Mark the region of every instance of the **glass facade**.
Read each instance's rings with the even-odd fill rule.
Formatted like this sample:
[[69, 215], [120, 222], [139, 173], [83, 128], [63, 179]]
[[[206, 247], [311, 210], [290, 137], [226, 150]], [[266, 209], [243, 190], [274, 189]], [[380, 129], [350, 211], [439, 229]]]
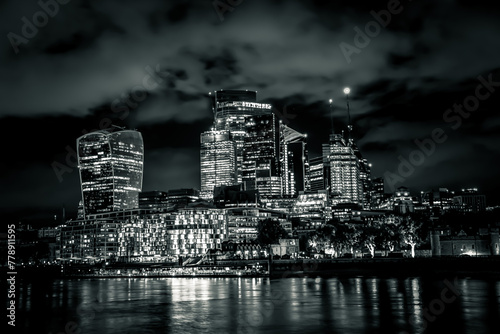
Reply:
[[85, 215], [108, 211], [132, 209], [139, 207], [138, 194], [142, 190], [143, 168], [143, 160], [144, 150], [142, 136], [139, 132], [130, 130], [111, 132], [104, 130], [87, 134], [77, 139], [78, 162], [80, 173], [83, 208]]
[[[271, 177], [278, 176], [276, 136], [275, 126], [276, 126], [274, 113], [266, 115], [252, 116], [246, 118], [246, 122], [245, 127], [246, 131], [246, 135], [244, 143], [242, 171], [242, 179], [246, 190], [258, 189], [257, 179], [266, 182], [261, 179], [267, 179], [267, 183], [271, 181]], [[260, 195], [265, 196], [272, 192], [275, 193], [269, 186], [264, 192], [259, 192]], [[281, 191], [277, 191], [277, 195], [281, 196]]]
[[[212, 105], [214, 116], [214, 123], [212, 131], [229, 131], [231, 140], [235, 143], [236, 169], [236, 184], [242, 184], [242, 190], [249, 191], [257, 190], [261, 198], [269, 197], [296, 196], [299, 191], [303, 191], [309, 188], [309, 169], [306, 145], [306, 136], [278, 122], [270, 104], [256, 102], [257, 95], [255, 91], [241, 90], [221, 90], [210, 94], [212, 98]], [[214, 160], [219, 159], [223, 160], [225, 152], [221, 149], [210, 158], [203, 160], [206, 150], [202, 146], [202, 186], [202, 198], [211, 200], [213, 186], [228, 185], [232, 184], [216, 181], [215, 177], [220, 178], [215, 171]], [[202, 137], [210, 132], [202, 133]]]
[[296, 196], [298, 192], [310, 189], [309, 180], [309, 167], [307, 147], [307, 135], [298, 132], [287, 126], [280, 123], [280, 169], [283, 182], [283, 195], [288, 196]]
[[301, 192], [297, 198], [292, 208], [291, 217], [293, 218], [297, 218], [301, 221], [309, 221], [313, 220], [326, 222], [325, 221], [331, 218], [330, 205], [329, 198], [328, 194], [326, 190], [320, 190], [313, 192]]
[[212, 201], [214, 193], [214, 188], [220, 186], [226, 186], [235, 185], [237, 182], [236, 155], [236, 149], [235, 144], [229, 131], [216, 131], [212, 130], [201, 134], [200, 164], [201, 176], [201, 198]]
[[229, 130], [236, 145], [236, 157], [237, 183], [243, 183], [243, 179], [245, 143], [248, 145], [248, 136], [249, 124], [254, 116], [261, 116], [265, 115], [273, 117], [272, 108], [270, 104], [256, 103], [256, 91], [231, 90], [215, 91], [213, 107], [214, 119], [214, 130]]
[[313, 191], [324, 190], [326, 189], [325, 184], [325, 178], [323, 157], [314, 157], [316, 158], [311, 158], [309, 164], [310, 168], [309, 175], [309, 189], [307, 190]]
[[201, 207], [192, 207], [171, 211], [159, 212], [155, 210], [132, 210], [93, 215], [90, 219], [84, 219], [68, 222], [61, 230], [61, 258], [85, 261], [100, 260], [111, 258], [124, 261], [135, 262], [174, 260], [181, 256], [198, 256], [206, 254], [209, 249], [220, 249], [222, 243], [227, 237], [227, 211], [220, 209]]
[[228, 215], [228, 240], [232, 241], [249, 240], [255, 240], [257, 237], [257, 229], [259, 221], [269, 218], [277, 220], [284, 229], [291, 235], [292, 231], [292, 225], [286, 218], [286, 214], [281, 211], [258, 208], [246, 208], [237, 207], [227, 209]]
[[360, 174], [360, 163], [354, 152], [353, 148], [340, 135], [332, 134], [330, 137], [330, 144], [323, 146], [324, 160], [327, 161], [329, 169], [329, 177], [330, 193], [332, 197], [332, 204], [343, 203], [350, 203], [363, 204], [363, 187]]
[[119, 246], [117, 236], [117, 232], [121, 224], [109, 219], [103, 219], [101, 220], [78, 220], [61, 227], [60, 254], [61, 258], [66, 259], [72, 259], [76, 261], [92, 261], [116, 257]]

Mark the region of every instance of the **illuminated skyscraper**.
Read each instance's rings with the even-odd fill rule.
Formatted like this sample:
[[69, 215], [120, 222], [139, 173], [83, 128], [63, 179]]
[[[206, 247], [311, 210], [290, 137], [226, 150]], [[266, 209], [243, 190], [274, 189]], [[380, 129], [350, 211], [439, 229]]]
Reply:
[[309, 188], [306, 190], [314, 191], [323, 190], [327, 189], [325, 183], [328, 178], [325, 173], [325, 167], [324, 160], [322, 156], [318, 157], [312, 158], [309, 161]]
[[335, 134], [331, 134], [329, 144], [323, 146], [324, 161], [327, 161], [329, 168], [329, 186], [333, 204], [342, 203], [351, 203], [362, 204], [363, 200], [363, 188], [360, 176], [360, 165], [359, 160], [356, 156], [351, 146], [341, 135]]
[[[245, 90], [221, 90], [210, 94], [212, 101], [212, 108], [214, 115], [214, 123], [213, 130], [218, 131], [228, 131], [235, 145], [237, 183], [242, 185], [242, 190], [247, 191], [257, 190], [262, 198], [278, 197], [284, 195], [294, 195], [308, 188], [308, 163], [306, 145], [306, 136], [277, 122], [275, 115], [270, 104], [256, 102], [256, 92]], [[202, 194], [204, 184], [202, 180]], [[282, 190], [286, 186], [286, 193]]]
[[304, 191], [309, 188], [309, 167], [307, 147], [307, 135], [300, 133], [285, 125], [280, 124], [280, 163], [283, 186], [283, 195], [290, 196], [296, 196], [300, 191]]
[[138, 131], [126, 130], [113, 132], [102, 130], [83, 135], [77, 139], [78, 162], [80, 175], [84, 215], [93, 214], [103, 212], [131, 209], [139, 207], [138, 194], [142, 191], [143, 169], [143, 160], [144, 150], [142, 136]]
[[371, 203], [370, 194], [372, 186], [371, 183], [371, 169], [372, 165], [368, 161], [366, 158], [364, 158], [359, 149], [352, 139], [349, 141], [350, 145], [355, 155], [359, 162], [359, 167], [360, 179], [362, 186], [362, 203], [363, 209], [368, 210], [371, 208]]
[[236, 145], [237, 183], [243, 183], [243, 170], [244, 148], [246, 140], [248, 136], [248, 127], [249, 117], [267, 115], [273, 115], [270, 104], [256, 103], [256, 91], [240, 90], [220, 90], [213, 93], [212, 107], [214, 115], [214, 126], [215, 130], [229, 130]]
[[213, 199], [213, 192], [215, 187], [222, 186], [229, 186], [237, 184], [236, 155], [236, 144], [229, 131], [221, 130], [222, 131], [211, 130], [201, 134], [200, 164], [201, 172], [201, 188], [200, 197], [207, 200]]
[[242, 179], [245, 190], [249, 190], [258, 189], [260, 195], [267, 196], [280, 196], [282, 191], [271, 190], [271, 187], [276, 189], [276, 184], [281, 182], [278, 177], [276, 129], [275, 116], [272, 114], [249, 116], [245, 117], [245, 136], [243, 148], [243, 157], [241, 169]]
[[378, 209], [379, 207], [382, 203], [384, 199], [384, 178], [380, 177], [378, 178], [372, 179], [371, 183], [370, 200], [370, 208], [373, 209]]

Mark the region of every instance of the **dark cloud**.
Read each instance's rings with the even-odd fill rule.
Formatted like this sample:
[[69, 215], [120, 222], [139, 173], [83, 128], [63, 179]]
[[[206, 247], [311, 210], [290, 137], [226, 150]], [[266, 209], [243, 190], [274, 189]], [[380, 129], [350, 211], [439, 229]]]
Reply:
[[[486, 181], [486, 175], [492, 175], [491, 162], [498, 158], [499, 100], [498, 91], [481, 103], [480, 108], [455, 131], [443, 119], [444, 112], [474, 92], [479, 77], [493, 73], [495, 81], [500, 81], [500, 49], [498, 9], [486, 1], [402, 1], [402, 12], [392, 15], [388, 25], [347, 61], [339, 46], [342, 42], [354, 45], [355, 28], [364, 29], [374, 18], [370, 11], [379, 12], [387, 8], [387, 1], [286, 1], [244, 2], [224, 14], [222, 22], [210, 1], [100, 1], [74, 0], [59, 7], [59, 12], [15, 54], [7, 37], [0, 46], [0, 98], [3, 102], [0, 111], [1, 141], [16, 142], [5, 149], [11, 161], [2, 162], [2, 184], [8, 177], [9, 187], [3, 205], [10, 208], [9, 198], [26, 198], [26, 207], [58, 207], [69, 197], [73, 203], [79, 195], [77, 174], [73, 173], [60, 184], [51, 171], [50, 163], [65, 158], [65, 147], [74, 143], [84, 130], [98, 129], [107, 118], [115, 125], [138, 129], [143, 132], [147, 151], [145, 184], [150, 188], [199, 185], [197, 165], [199, 133], [210, 127], [212, 117], [207, 96], [208, 91], [234, 88], [258, 90], [258, 99], [272, 104], [281, 112], [286, 108], [294, 117], [289, 119], [289, 125], [308, 135], [310, 155], [319, 155], [331, 129], [329, 98], [334, 98], [333, 127], [338, 130], [345, 128], [347, 113], [342, 87], [351, 86], [351, 112], [355, 127], [354, 134], [363, 152], [374, 164], [374, 177], [397, 168], [398, 156], [412, 152], [415, 138], [426, 138], [437, 126], [445, 129], [450, 138], [407, 181], [407, 185], [416, 188], [477, 182], [493, 195], [498, 184]], [[30, 19], [40, 8], [37, 2], [5, 1], [1, 5], [0, 34], [21, 33], [23, 15]], [[135, 107], [126, 106], [128, 115], [114, 111], [111, 106], [118, 101], [122, 107], [127, 100]], [[37, 202], [35, 197], [42, 195], [43, 190], [52, 194]], [[144, 99], [133, 99], [134, 93], [143, 92]], [[38, 189], [25, 196], [27, 187]], [[144, 82], [157, 84], [148, 88]]]

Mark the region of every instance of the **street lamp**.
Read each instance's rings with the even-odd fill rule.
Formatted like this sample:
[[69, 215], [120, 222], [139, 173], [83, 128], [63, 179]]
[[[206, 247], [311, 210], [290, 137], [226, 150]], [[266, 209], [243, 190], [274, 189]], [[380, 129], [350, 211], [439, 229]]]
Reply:
[[350, 92], [350, 88], [349, 87], [345, 87], [343, 91], [347, 96]]

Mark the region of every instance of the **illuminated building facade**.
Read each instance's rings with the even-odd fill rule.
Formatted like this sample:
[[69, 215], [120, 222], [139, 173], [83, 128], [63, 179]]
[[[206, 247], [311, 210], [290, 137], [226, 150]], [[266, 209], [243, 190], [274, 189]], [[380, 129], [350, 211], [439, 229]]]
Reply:
[[414, 212], [414, 204], [409, 189], [405, 187], [399, 187], [395, 192], [393, 195], [393, 200], [392, 198], [393, 206], [393, 210], [397, 213], [402, 214], [406, 214], [412, 212]]
[[315, 192], [300, 192], [292, 208], [292, 211], [290, 215], [291, 219], [296, 219], [300, 221], [320, 221], [325, 222], [331, 219], [331, 207], [327, 190], [319, 190]]
[[477, 188], [473, 188], [469, 189], [463, 189], [458, 195], [453, 197], [453, 204], [454, 208], [458, 208], [459, 211], [468, 212], [475, 212], [473, 213], [481, 212], [486, 210], [486, 196], [478, 193]]
[[280, 162], [284, 196], [296, 196], [300, 191], [304, 191], [310, 188], [309, 183], [309, 167], [307, 147], [307, 135], [300, 133], [289, 127], [280, 123]]
[[382, 203], [384, 199], [384, 177], [379, 177], [381, 178], [377, 178], [373, 179], [371, 183], [370, 200], [371, 201], [370, 206], [371, 209], [378, 209]]
[[200, 196], [204, 199], [209, 200], [213, 199], [214, 188], [221, 185], [229, 186], [237, 183], [236, 148], [236, 144], [230, 132], [225, 130], [218, 131], [212, 130], [201, 134], [200, 164], [201, 176], [201, 191]]
[[96, 220], [77, 220], [61, 226], [60, 243], [60, 257], [65, 260], [84, 261], [89, 261], [89, 262], [106, 259], [115, 258], [118, 253], [119, 244], [118, 241], [118, 232], [121, 226], [117, 221], [107, 218]]
[[270, 219], [277, 220], [287, 233], [292, 234], [292, 227], [291, 222], [288, 221], [285, 213], [279, 211], [260, 208], [241, 207], [227, 208], [228, 240], [231, 241], [256, 240], [257, 236], [257, 228], [260, 220]]
[[359, 160], [356, 156], [352, 147], [345, 140], [341, 135], [335, 134], [330, 134], [330, 141], [328, 145], [323, 145], [323, 159], [327, 162], [329, 171], [329, 188], [333, 204], [342, 203], [348, 203], [363, 204], [363, 186], [361, 180], [360, 165]]
[[142, 136], [138, 131], [127, 130], [112, 132], [104, 130], [85, 134], [77, 139], [77, 151], [82, 193], [84, 215], [92, 214], [101, 212], [132, 209], [139, 206], [138, 194], [142, 190], [144, 149]]
[[435, 217], [439, 216], [453, 207], [453, 198], [455, 195], [454, 191], [450, 191], [449, 189], [445, 188], [439, 188], [436, 190], [434, 189], [429, 191], [425, 191], [421, 192], [421, 200], [422, 204], [430, 208], [431, 214]]
[[69, 222], [61, 228], [61, 257], [66, 260], [72, 259], [76, 261], [94, 261], [112, 258], [125, 261], [136, 262], [174, 260], [181, 256], [198, 256], [206, 254], [209, 249], [220, 249], [222, 241], [227, 239], [227, 214], [224, 210], [207, 207], [186, 207], [176, 211], [132, 210], [91, 215], [88, 219], [81, 219]]
[[168, 197], [167, 192], [163, 191], [150, 191], [144, 192], [139, 193], [139, 208], [144, 209], [152, 208], [156, 208], [160, 209], [167, 208], [170, 206], [168, 202]]
[[169, 254], [176, 256], [182, 255], [185, 256], [192, 256], [206, 254], [209, 249], [220, 249], [223, 240], [227, 239], [228, 235], [227, 224], [227, 216], [224, 210], [212, 208], [184, 208], [175, 213], [175, 218], [172, 225], [168, 229], [167, 234], [170, 240]]
[[271, 104], [256, 103], [256, 91], [240, 90], [220, 90], [210, 94], [212, 97], [212, 106], [214, 117], [214, 126], [215, 130], [226, 130], [230, 132], [236, 145], [236, 159], [237, 183], [243, 183], [243, 175], [244, 147], [247, 142], [249, 128], [253, 125], [246, 124], [251, 121], [253, 116], [273, 115]]
[[[280, 176], [273, 175], [273, 170], [272, 160], [264, 160], [256, 162], [255, 173], [255, 181], [251, 180], [253, 176], [250, 176], [247, 180], [247, 188], [255, 189], [258, 193], [261, 198], [277, 197], [281, 197], [282, 193], [282, 180]], [[250, 183], [255, 182], [255, 186]]]
[[[275, 118], [273, 113], [264, 115], [250, 116], [245, 118], [245, 128], [246, 136], [244, 140], [243, 153], [243, 159], [241, 167], [242, 180], [245, 190], [249, 190], [258, 189], [261, 196], [281, 196], [281, 181], [278, 177], [277, 154], [276, 127]], [[276, 183], [279, 182], [278, 190], [276, 190]]]
[[232, 186], [224, 186], [216, 187], [214, 193], [214, 203], [218, 208], [235, 207], [254, 207], [258, 206], [259, 200], [259, 195], [257, 190], [242, 190], [242, 185], [236, 185]]
[[324, 160], [322, 156], [319, 157], [311, 158], [309, 162], [309, 189], [307, 190], [313, 191], [326, 190], [325, 181], [326, 180], [325, 173], [325, 167]]
[[260, 202], [262, 207], [274, 210], [283, 212], [289, 214], [291, 214], [293, 205], [295, 204], [296, 200], [296, 198], [291, 196], [285, 196], [281, 197], [274, 197], [262, 198]]
[[352, 142], [351, 146], [356, 157], [357, 157], [359, 164], [359, 176], [362, 188], [362, 197], [361, 202], [363, 209], [368, 210], [371, 208], [371, 201], [370, 192], [372, 187], [371, 180], [371, 169], [372, 165], [368, 161], [367, 159], [363, 157], [359, 149], [356, 144]]

